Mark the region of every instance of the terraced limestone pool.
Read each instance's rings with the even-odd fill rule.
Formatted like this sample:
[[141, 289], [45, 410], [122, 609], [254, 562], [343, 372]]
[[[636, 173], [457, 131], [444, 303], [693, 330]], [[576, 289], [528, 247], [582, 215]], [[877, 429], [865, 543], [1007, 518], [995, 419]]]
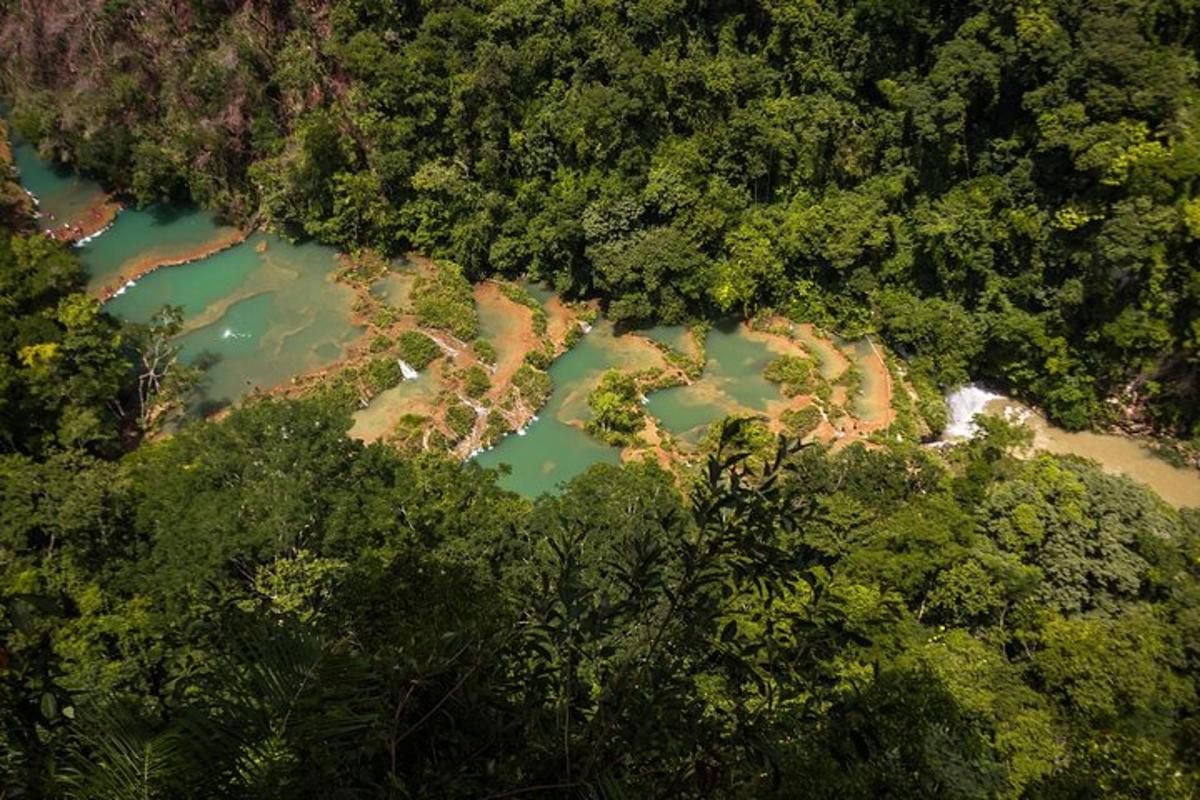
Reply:
[[[615, 368], [631, 371], [665, 364], [662, 354], [646, 340], [653, 339], [685, 352], [693, 351], [689, 333], [680, 326], [662, 326], [633, 334], [615, 335], [611, 323], [601, 322], [571, 350], [560, 357], [549, 369], [555, 389], [539, 416], [521, 435], [509, 435], [491, 450], [477, 456], [480, 464], [493, 468], [506, 463], [512, 471], [500, 479], [503, 486], [531, 497], [551, 490], [597, 463], [618, 463], [620, 450], [594, 440], [582, 430], [590, 415], [586, 398], [606, 370]], [[767, 364], [779, 354], [771, 346], [749, 334], [743, 326], [728, 325], [712, 329], [706, 340], [707, 365], [703, 376], [692, 384], [654, 392], [647, 398], [647, 410], [672, 432], [696, 443], [709, 424], [734, 412], [766, 412], [770, 404], [782, 398], [777, 386], [761, 376]]]
[[509, 435], [492, 449], [477, 456], [478, 462], [486, 468], [509, 464], [512, 472], [500, 478], [501, 485], [530, 497], [548, 492], [597, 463], [618, 463], [619, 449], [600, 442], [585, 433], [582, 427], [588, 419], [587, 396], [597, 384], [605, 371], [612, 368], [633, 369], [654, 365], [660, 359], [655, 349], [633, 336], [616, 336], [610, 323], [600, 322], [569, 351], [557, 359], [548, 370], [555, 388], [548, 402], [522, 434]]
[[[353, 291], [329, 279], [336, 265], [334, 249], [314, 244], [293, 244], [272, 235], [256, 234], [236, 245], [242, 234], [195, 207], [158, 204], [142, 210], [123, 209], [110, 228], [76, 249], [88, 273], [88, 288], [95, 293], [162, 263], [173, 263], [220, 250], [214, 254], [176, 266], [161, 267], [120, 290], [104, 307], [115, 316], [135, 322], [148, 322], [165, 304], [182, 307], [185, 328], [179, 339], [183, 361], [206, 366], [196, 410], [203, 413], [240, 399], [253, 390], [273, 387], [298, 374], [333, 362], [362, 330], [350, 323]], [[55, 223], [70, 223], [105, 199], [99, 184], [42, 161], [32, 147], [16, 139], [12, 145], [22, 184], [38, 198], [45, 228], [53, 213]]]
[[116, 316], [136, 322], [148, 322], [161, 307], [168, 304], [182, 306], [185, 328], [180, 340], [183, 361], [207, 366], [201, 390], [204, 410], [234, 402], [255, 389], [265, 389], [287, 381], [292, 376], [336, 362], [347, 344], [363, 332], [350, 322], [353, 292], [330, 278], [336, 265], [334, 249], [315, 244], [293, 244], [269, 234], [255, 234], [244, 242], [209, 257], [180, 266], [162, 268], [144, 277], [105, 305]]
[[[205, 412], [238, 400], [256, 388], [267, 388], [336, 361], [362, 331], [351, 323], [352, 290], [331, 281], [335, 251], [315, 244], [292, 244], [271, 235], [255, 234], [246, 241], [190, 263], [158, 269], [120, 291], [105, 307], [113, 314], [134, 321], [146, 322], [165, 304], [182, 306], [186, 327], [180, 339], [184, 361], [207, 366], [198, 411]], [[607, 368], [634, 370], [662, 362], [661, 354], [641, 336], [616, 336], [608, 323], [601, 323], [549, 368], [556, 387], [548, 403], [523, 435], [512, 435], [478, 458], [484, 466], [512, 465], [501, 484], [529, 496], [549, 491], [596, 463], [617, 463], [619, 450], [592, 439], [582, 429], [588, 417], [587, 396]], [[770, 345], [739, 327], [718, 327], [708, 335], [706, 373], [691, 385], [652, 393], [647, 408], [669, 431], [696, 442], [712, 422], [732, 412], [765, 412], [781, 395], [761, 374], [775, 354]], [[237, 232], [192, 207], [159, 206], [120, 212], [111, 229], [78, 248], [94, 292], [156, 263], [172, 262], [228, 245]], [[1069, 434], [1039, 423], [1036, 445], [1053, 452], [1081, 454], [1150, 484], [1175, 505], [1200, 505], [1200, 472], [1176, 469], [1152, 457], [1136, 441], [1097, 434]], [[791, 331], [797, 341], [820, 361], [823, 377], [833, 382], [853, 363], [860, 375], [859, 392], [849, 401], [855, 415], [879, 428], [890, 418], [890, 379], [878, 352], [866, 340], [837, 347], [805, 325]], [[99, 185], [40, 159], [30, 145], [15, 140], [12, 147], [23, 185], [38, 197], [44, 228], [70, 223], [105, 200]], [[380, 394], [355, 418], [356, 433], [387, 430], [397, 416], [436, 399], [436, 377], [424, 375]], [[405, 305], [413, 276], [398, 270], [372, 289], [396, 305]], [[682, 351], [692, 344], [684, 328], [662, 326], [643, 333]], [[511, 322], [482, 307], [484, 334], [503, 341]], [[543, 304], [562, 305], [546, 288], [529, 284]]]
[[175, 204], [156, 204], [144, 209], [123, 209], [107, 231], [78, 247], [77, 252], [88, 271], [88, 291], [98, 295], [106, 288], [114, 290], [149, 269], [162, 264], [193, 260], [236, 243], [242, 236], [236, 228], [220, 224], [214, 216], [195, 207]]
[[37, 198], [39, 211], [43, 215], [38, 224], [43, 228], [51, 228], [76, 220], [104, 199], [104, 192], [98, 183], [82, 177], [69, 168], [41, 159], [33, 146], [14, 136], [11, 143], [15, 163], [20, 173], [21, 184]]
[[423, 371], [413, 378], [381, 392], [370, 400], [367, 406], [354, 413], [349, 436], [368, 442], [376, 441], [385, 438], [406, 414], [416, 413], [429, 414], [436, 411], [435, 402], [440, 389], [435, 366]]
[[[712, 329], [706, 338], [706, 362], [704, 371], [700, 378], [689, 385], [674, 387], [652, 393], [648, 398], [647, 411], [656, 418], [671, 432], [692, 443], [698, 442], [710, 424], [730, 414], [766, 412], [770, 403], [782, 399], [778, 386], [763, 378], [764, 370], [779, 354], [764, 342], [748, 336], [743, 326], [726, 324]], [[686, 345], [670, 328], [658, 334], [653, 329], [647, 334], [669, 336], [676, 340], [666, 342], [677, 349]]]

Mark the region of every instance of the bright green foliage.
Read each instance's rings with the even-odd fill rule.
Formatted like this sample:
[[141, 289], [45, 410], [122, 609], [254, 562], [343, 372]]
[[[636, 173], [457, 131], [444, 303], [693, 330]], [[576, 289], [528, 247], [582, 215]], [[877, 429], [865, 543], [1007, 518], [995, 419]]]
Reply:
[[465, 437], [474, 428], [477, 418], [476, 411], [465, 403], [457, 403], [448, 407], [444, 413], [444, 420], [446, 424], [459, 440]]
[[779, 384], [781, 392], [787, 397], [811, 393], [815, 387], [815, 367], [811, 360], [803, 357], [786, 355], [777, 358], [768, 365], [763, 374], [766, 379]]
[[[536, 347], [527, 352], [524, 357], [525, 364], [539, 370], [546, 370], [552, 364], [556, 354], [552, 343], [547, 340], [543, 340], [538, 347]], [[577, 327], [572, 330], [579, 330]]]
[[820, 409], [811, 403], [799, 409], [790, 409], [783, 412], [781, 418], [790, 436], [802, 438], [814, 430], [822, 420], [822, 415]]
[[[538, 335], [543, 337], [546, 333], [548, 322], [545, 309], [541, 303], [531, 292], [522, 285], [506, 282], [499, 283], [500, 289], [504, 296], [513, 301], [529, 308], [532, 313], [534, 332]], [[1200, 219], [1200, 213], [1196, 216]]]
[[611, 444], [624, 444], [631, 440], [632, 436], [642, 429], [645, 415], [641, 402], [641, 397], [636, 381], [632, 375], [616, 370], [610, 370], [603, 375], [599, 384], [588, 396], [588, 405], [591, 411], [591, 416], [587, 424], [588, 432]]
[[403, 373], [401, 368], [394, 358], [387, 357], [373, 359], [366, 364], [361, 372], [361, 376], [372, 394], [377, 393], [397, 385], [403, 380]]
[[[529, 274], [571, 297], [600, 294], [616, 321], [679, 321], [692, 314], [748, 314], [769, 306], [850, 335], [877, 330], [939, 385], [986, 377], [1038, 401], [1056, 420], [1076, 427], [1096, 422], [1104, 400], [1141, 375], [1156, 380], [1136, 414], [1168, 430], [1187, 433], [1200, 423], [1194, 373], [1196, 350], [1200, 99], [1194, 10], [1188, 2], [1122, 1], [1013, 3], [862, 3], [636, 4], [596, 7], [454, 3], [402, 8], [356, 0], [281, 5], [265, 16], [217, 3], [187, 12], [114, 1], [95, 14], [64, 16], [45, 4], [15, 4], [1, 13], [14, 42], [2, 55], [17, 125], [30, 141], [144, 200], [181, 194], [245, 220], [254, 216], [351, 250], [368, 245], [389, 256], [414, 249], [456, 262], [470, 276]], [[442, 307], [439, 324], [464, 332], [466, 315]], [[42, 58], [80, 41], [67, 58]]]
[[472, 344], [472, 350], [478, 359], [488, 364], [495, 364], [497, 356], [496, 348], [488, 340], [480, 338], [475, 340]]
[[492, 409], [487, 415], [481, 442], [484, 446], [494, 445], [499, 442], [506, 434], [510, 432], [511, 428], [505, 417], [497, 409]]
[[[491, 473], [422, 452], [445, 444], [437, 419], [401, 417], [391, 447], [348, 439], [349, 414], [332, 403], [260, 401], [128, 452], [144, 419], [135, 380], [168, 331], [123, 331], [82, 294], [78, 263], [57, 243], [4, 232], [0, 244], [0, 786], [13, 797], [175, 797], [1191, 798], [1200, 794], [1200, 513], [1173, 510], [1135, 484], [1072, 458], [1009, 456], [1026, 441], [1002, 422], [943, 457], [905, 442], [839, 449], [778, 447], [760, 419], [714, 425], [704, 461], [678, 477], [649, 464], [597, 467], [533, 503], [499, 490]], [[425, 251], [447, 260], [413, 292], [421, 322], [471, 343], [478, 332], [468, 277], [529, 273], [572, 298], [597, 293], [620, 322], [773, 307], [849, 333], [877, 331], [910, 360], [923, 411], [936, 406], [936, 386], [986, 376], [1039, 401], [1056, 419], [1080, 428], [1096, 420], [1110, 395], [1140, 377], [1149, 421], [1184, 432], [1197, 425], [1199, 111], [1196, 10], [1190, 2], [810, 3], [407, 4], [341, 0], [321, 4], [103, 3], [69, 14], [57, 3], [3, 3], [5, 86], [25, 137], [141, 200], [177, 195], [349, 247]], [[611, 372], [592, 398], [595, 431], [625, 442], [643, 423], [635, 383]], [[545, 399], [550, 377], [525, 364], [515, 382], [527, 405]], [[367, 368], [373, 386], [396, 377], [391, 357]], [[508, 425], [493, 408], [482, 441], [494, 443]], [[816, 420], [803, 410], [785, 420], [798, 433]], [[440, 413], [454, 430], [467, 416], [457, 404]]]
[[540, 408], [548, 399], [553, 389], [553, 382], [548, 373], [533, 367], [528, 364], [524, 364], [515, 372], [511, 383], [517, 390], [526, 406], [532, 409]]
[[[1200, 517], [1173, 512], [1139, 487], [1072, 459], [1011, 460], [1003, 427], [963, 451], [953, 473], [923, 449], [774, 450], [764, 426], [748, 419], [716, 426], [709, 461], [684, 499], [671, 476], [652, 464], [595, 467], [556, 496], [531, 504], [502, 492], [479, 468], [347, 439], [348, 416], [315, 402], [261, 401], [110, 462], [76, 454], [0, 457], [0, 624], [7, 640], [0, 676], [5, 785], [116, 796], [293, 795], [313, 786], [370, 789], [385, 779], [415, 796], [471, 797], [566, 782], [642, 796], [670, 782], [681, 796], [1172, 796], [1196, 789], [1200, 775], [1189, 733], [1196, 702]], [[762, 763], [776, 764], [778, 783], [762, 783]], [[491, 413], [485, 440], [503, 430], [501, 415]], [[972, 483], [986, 502], [959, 503]], [[1090, 600], [1077, 602], [1079, 581], [1092, 582]], [[429, 421], [414, 417], [412, 431], [423, 436]], [[706, 784], [695, 786], [698, 752]]]
[[473, 340], [478, 332], [478, 323], [471, 286], [458, 266], [451, 262], [438, 262], [433, 276], [419, 275], [414, 282], [412, 293], [412, 302], [420, 325], [445, 330], [465, 341]]
[[463, 378], [463, 385], [465, 393], [471, 398], [480, 398], [490, 390], [491, 384], [488, 371], [478, 364], [473, 364], [464, 371]]
[[123, 348], [126, 342], [116, 322], [102, 313], [98, 302], [77, 291], [82, 288], [82, 272], [78, 262], [63, 246], [41, 235], [20, 236], [0, 231], [0, 452], [40, 453], [55, 448], [84, 448], [94, 452], [112, 452], [122, 419], [115, 401], [123, 397], [133, 415], [139, 410], [137, 396], [129, 393], [130, 360]]
[[935, 298], [924, 299], [903, 291], [888, 291], [881, 294], [879, 300], [880, 314], [883, 320], [883, 331], [890, 343], [904, 353], [910, 354], [913, 368], [926, 374], [941, 386], [953, 386], [966, 382], [972, 377], [973, 367], [982, 352], [983, 342], [977, 324], [959, 304]]
[[417, 370], [425, 369], [431, 362], [442, 355], [442, 349], [434, 340], [419, 331], [407, 330], [400, 333], [396, 340], [397, 351], [401, 359]]

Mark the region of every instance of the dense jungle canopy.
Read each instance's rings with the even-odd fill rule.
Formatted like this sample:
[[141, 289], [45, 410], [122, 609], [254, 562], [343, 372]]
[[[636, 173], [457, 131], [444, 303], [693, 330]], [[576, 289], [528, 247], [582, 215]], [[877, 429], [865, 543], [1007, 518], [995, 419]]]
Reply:
[[240, 220], [253, 218], [350, 249], [368, 245], [393, 254], [410, 249], [455, 259], [472, 276], [531, 273], [571, 296], [601, 295], [615, 319], [675, 321], [689, 314], [747, 313], [768, 306], [846, 331], [877, 330], [942, 385], [986, 377], [1040, 404], [1059, 422], [1077, 428], [1120, 414], [1190, 437], [1199, 418], [1200, 276], [1198, 9], [1194, 0], [1072, 0], [964, 2], [885, 0], [730, 2], [466, 2], [170, 0], [6, 0], [0, 65], [17, 128], [47, 154], [69, 161], [139, 201], [185, 195]]
[[[776, 439], [747, 419], [724, 423], [694, 472], [675, 476], [652, 463], [596, 466], [557, 493], [531, 501], [505, 491], [478, 465], [351, 439], [346, 409], [323, 399], [259, 399], [161, 437], [153, 424], [188, 378], [171, 343], [180, 323], [170, 309], [146, 326], [114, 320], [85, 289], [85, 272], [70, 249], [32, 230], [27, 203], [6, 162], [0, 192], [0, 798], [1120, 798], [1200, 797], [1200, 509], [1173, 509], [1147, 489], [1071, 456], [1014, 457], [1029, 435], [996, 419], [976, 439], [941, 451], [909, 441], [837, 450]], [[531, 273], [569, 296], [599, 296], [617, 321], [674, 320], [773, 310], [849, 333], [878, 331], [920, 374], [946, 387], [980, 376], [1005, 384], [1075, 428], [1121, 418], [1180, 435], [1196, 435], [1200, 289], [1199, 5], [1190, 0], [994, 2], [511, 2], [0, 0], [0, 62], [11, 124], [28, 140], [137, 203], [179, 197], [350, 249], [426, 252], [461, 263], [467, 277]]]

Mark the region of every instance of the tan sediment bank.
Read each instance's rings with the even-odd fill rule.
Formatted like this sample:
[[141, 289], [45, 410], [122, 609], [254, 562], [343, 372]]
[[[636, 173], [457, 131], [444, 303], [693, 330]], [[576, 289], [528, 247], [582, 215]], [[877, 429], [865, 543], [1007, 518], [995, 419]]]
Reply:
[[495, 334], [491, 341], [497, 352], [496, 362], [490, 369], [494, 387], [488, 395], [498, 400], [498, 387], [509, 385], [516, 372], [524, 362], [525, 355], [540, 346], [540, 338], [534, 330], [533, 310], [510, 299], [503, 294], [498, 283], [494, 281], [485, 281], [475, 285], [473, 289], [476, 306], [481, 317], [486, 313], [506, 315], [511, 318], [509, 325]]
[[[882, 350], [864, 341], [855, 346], [852, 353], [844, 352], [842, 346], [816, 332], [812, 325], [795, 323], [780, 316], [771, 316], [738, 325], [739, 335], [762, 344], [779, 356], [807, 357], [817, 365], [819, 391], [769, 400], [764, 410], [752, 410], [741, 406], [719, 386], [691, 380], [676, 367], [668, 367], [664, 375], [692, 388], [688, 403], [711, 407], [723, 414], [758, 418], [773, 433], [789, 432], [787, 415], [812, 407], [821, 416], [803, 437], [805, 441], [819, 441], [840, 449], [857, 442], [869, 447], [881, 446], [874, 440], [876, 434], [890, 429], [899, 415], [891, 403], [897, 388]], [[622, 461], [635, 461], [650, 457], [667, 467], [695, 465], [699, 451], [695, 444], [666, 430], [652, 414], [647, 414], [646, 422], [635, 443], [622, 449]], [[852, 364], [858, 376], [857, 382], [843, 383], [850, 380]], [[696, 351], [702, 349], [693, 341], [689, 341]]]
[[[405, 331], [419, 331], [440, 346], [443, 354], [413, 379], [375, 393], [358, 381], [358, 408], [351, 434], [365, 441], [387, 441], [399, 433], [397, 426], [414, 414], [424, 419], [423, 445], [428, 445], [430, 431], [437, 431], [454, 443], [449, 452], [463, 459], [486, 442], [489, 414], [499, 414], [509, 430], [519, 430], [528, 424], [538, 409], [526, 403], [514, 386], [514, 378], [530, 352], [549, 344], [557, 357], [565, 350], [566, 336], [578, 323], [577, 311], [561, 302], [548, 316], [548, 330], [544, 338], [534, 331], [533, 310], [505, 296], [499, 281], [485, 281], [472, 286], [477, 316], [500, 313], [508, 323], [488, 338], [497, 353], [494, 365], [478, 359], [471, 342], [462, 341], [446, 331], [421, 326], [407, 300], [407, 291], [397, 304], [376, 295], [371, 289], [380, 281], [391, 280], [400, 274], [430, 275], [438, 268], [432, 259], [409, 253], [403, 273], [394, 272], [388, 262], [369, 254], [365, 263], [343, 254], [338, 279], [355, 289], [352, 322], [365, 328], [363, 334], [348, 345], [342, 358], [323, 368], [296, 376], [262, 394], [280, 396], [302, 397], [381, 358], [395, 358], [394, 345]], [[443, 416], [448, 406], [461, 403], [476, 409], [477, 418], [471, 431], [461, 439], [450, 431]], [[477, 400], [467, 396], [464, 389], [464, 373], [475, 365], [487, 371], [491, 386]], [[380, 341], [390, 343], [381, 349], [377, 346]]]
[[[102, 195], [100, 199], [86, 210], [81, 217], [73, 220], [55, 224], [51, 226], [42, 226], [43, 231], [52, 238], [68, 244], [96, 235], [111, 225], [122, 208], [122, 204], [108, 195]], [[39, 218], [38, 223], [46, 221]]]
[[1048, 422], [1041, 413], [1015, 401], [1000, 398], [989, 403], [985, 410], [1013, 420], [1019, 420], [1031, 429], [1033, 435], [1032, 450], [1086, 458], [1096, 462], [1108, 473], [1123, 475], [1152, 489], [1169, 504], [1176, 507], [1200, 507], [1200, 469], [1172, 465], [1154, 454], [1144, 441], [1124, 434], [1089, 431], [1066, 431]]
[[214, 255], [241, 243], [252, 233], [254, 229], [233, 229], [209, 241], [182, 253], [169, 256], [157, 256], [153, 253], [137, 258], [122, 266], [120, 273], [111, 281], [95, 291], [95, 296], [102, 302], [106, 302], [130, 282], [138, 280], [159, 269], [185, 265]]

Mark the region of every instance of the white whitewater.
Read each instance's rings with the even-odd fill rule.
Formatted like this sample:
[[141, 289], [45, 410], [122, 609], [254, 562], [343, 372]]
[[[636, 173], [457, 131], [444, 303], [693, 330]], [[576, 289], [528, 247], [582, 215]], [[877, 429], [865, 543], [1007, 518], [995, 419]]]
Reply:
[[118, 211], [114, 219], [100, 229], [89, 235], [78, 239], [73, 242], [72, 247], [76, 248], [80, 248], [84, 247], [112, 228], [116, 221], [116, 217], [121, 213]]
[[942, 435], [945, 440], [970, 439], [978, 432], [979, 428], [975, 421], [975, 416], [984, 411], [987, 404], [995, 400], [1003, 400], [1003, 396], [989, 391], [976, 384], [967, 384], [949, 394], [946, 399], [949, 411], [949, 420]]
[[397, 361], [402, 373], [403, 380], [411, 380], [415, 379], [419, 376], [419, 372], [402, 359], [397, 359]]

